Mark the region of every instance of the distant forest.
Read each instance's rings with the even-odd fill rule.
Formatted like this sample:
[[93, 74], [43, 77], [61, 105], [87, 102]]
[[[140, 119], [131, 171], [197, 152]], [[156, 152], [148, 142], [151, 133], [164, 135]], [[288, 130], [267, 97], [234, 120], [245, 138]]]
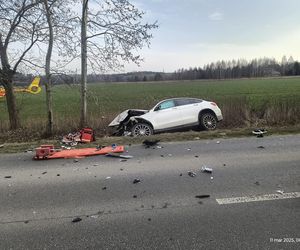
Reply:
[[[172, 73], [158, 72], [150, 72], [146, 71], [115, 74], [89, 74], [87, 79], [89, 83], [106, 82], [134, 82], [159, 81], [182, 80], [218, 79], [233, 79], [244, 78], [267, 77], [294, 76], [300, 75], [300, 63], [292, 58], [294, 57], [289, 57], [283, 56], [281, 62], [276, 61], [274, 58], [264, 58], [254, 59], [250, 61], [242, 59], [227, 61], [223, 60], [208, 64], [203, 67], [197, 67], [186, 69], [182, 68]], [[80, 75], [65, 74], [61, 75], [55, 75], [53, 81], [54, 84], [60, 84], [64, 83], [71, 84], [78, 84], [80, 80]], [[33, 75], [29, 75], [17, 74], [16, 81], [17, 85], [23, 85], [25, 82], [29, 82], [33, 77]]]

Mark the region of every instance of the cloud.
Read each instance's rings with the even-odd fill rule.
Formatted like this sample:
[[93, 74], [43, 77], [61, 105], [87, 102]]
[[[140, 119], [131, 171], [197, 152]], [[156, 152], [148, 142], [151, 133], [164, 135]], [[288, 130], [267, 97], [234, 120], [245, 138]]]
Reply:
[[214, 12], [209, 15], [209, 19], [213, 21], [219, 21], [224, 19], [224, 17], [223, 13], [216, 11]]

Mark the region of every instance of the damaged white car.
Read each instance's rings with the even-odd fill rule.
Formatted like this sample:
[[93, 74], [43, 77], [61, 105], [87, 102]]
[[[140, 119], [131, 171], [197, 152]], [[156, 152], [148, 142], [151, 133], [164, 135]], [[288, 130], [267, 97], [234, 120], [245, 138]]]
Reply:
[[149, 136], [155, 133], [181, 129], [184, 128], [199, 126], [206, 130], [215, 130], [217, 123], [223, 119], [222, 112], [215, 102], [212, 102], [194, 98], [174, 98], [161, 101], [150, 110], [130, 109], [123, 112], [116, 117], [108, 126], [114, 128], [113, 134], [119, 136], [123, 135], [142, 136]]

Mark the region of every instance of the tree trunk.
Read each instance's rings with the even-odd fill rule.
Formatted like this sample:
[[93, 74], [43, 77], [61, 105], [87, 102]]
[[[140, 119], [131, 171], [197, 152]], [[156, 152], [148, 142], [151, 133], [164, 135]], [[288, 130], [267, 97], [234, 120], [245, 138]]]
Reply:
[[87, 125], [87, 18], [88, 0], [83, 0], [82, 10], [81, 31], [81, 112], [80, 127], [83, 127]]
[[5, 81], [4, 79], [3, 85], [5, 89], [5, 93], [9, 117], [10, 125], [10, 129], [13, 130], [20, 128], [20, 121], [18, 111], [16, 104], [16, 99], [14, 93], [13, 87], [12, 80], [9, 80]]
[[53, 135], [53, 118], [52, 99], [52, 95], [51, 88], [52, 86], [50, 68], [51, 58], [53, 46], [53, 27], [51, 17], [51, 12], [48, 5], [48, 0], [44, 0], [44, 5], [45, 7], [48, 26], [49, 32], [49, 37], [48, 48], [46, 58], [45, 72], [46, 76], [45, 89], [46, 87], [46, 99], [47, 117], [46, 132], [46, 136], [50, 136]]

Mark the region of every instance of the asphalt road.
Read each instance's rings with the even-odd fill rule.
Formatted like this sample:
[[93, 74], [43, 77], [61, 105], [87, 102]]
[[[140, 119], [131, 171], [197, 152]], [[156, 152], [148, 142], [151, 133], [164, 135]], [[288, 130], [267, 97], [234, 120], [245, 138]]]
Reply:
[[[12, 154], [0, 155], [0, 249], [300, 249], [300, 135], [289, 136], [267, 136], [263, 138], [252, 138], [204, 140], [182, 143], [160, 143], [161, 148], [154, 147], [146, 149], [140, 145], [127, 147], [128, 153], [135, 157], [124, 162], [119, 159], [100, 156], [81, 159], [77, 162], [71, 159], [60, 160], [32, 161], [33, 153]], [[213, 174], [200, 172], [202, 165], [213, 168]], [[71, 222], [76, 216], [83, 220], [76, 223]], [[196, 177], [189, 177], [188, 170], [196, 173]], [[209, 198], [196, 198], [197, 195], [209, 195]], [[229, 204], [227, 198], [232, 198], [237, 203]], [[139, 178], [141, 182], [133, 185], [134, 178]], [[225, 199], [225, 204], [219, 204], [219, 199]], [[268, 194], [269, 200], [264, 199]], [[281, 195], [278, 190], [284, 191]]]

